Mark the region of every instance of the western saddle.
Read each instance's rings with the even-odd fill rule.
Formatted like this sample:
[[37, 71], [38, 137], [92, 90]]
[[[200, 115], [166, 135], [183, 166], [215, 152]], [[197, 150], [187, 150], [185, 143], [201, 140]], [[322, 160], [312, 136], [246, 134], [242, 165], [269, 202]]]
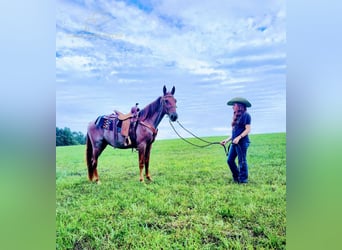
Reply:
[[136, 103], [136, 105], [131, 108], [131, 112], [127, 114], [124, 114], [116, 110], [114, 110], [118, 118], [122, 123], [121, 128], [121, 134], [124, 138], [124, 145], [127, 146], [131, 145], [132, 142], [131, 141], [129, 134], [130, 125], [138, 120], [138, 113], [140, 110], [138, 107], [138, 103]]

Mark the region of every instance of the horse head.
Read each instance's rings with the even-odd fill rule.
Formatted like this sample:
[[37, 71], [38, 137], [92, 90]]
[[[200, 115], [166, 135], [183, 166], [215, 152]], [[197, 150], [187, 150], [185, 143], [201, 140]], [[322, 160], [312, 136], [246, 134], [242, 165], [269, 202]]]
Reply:
[[169, 117], [173, 122], [177, 120], [178, 116], [177, 112], [176, 111], [176, 104], [177, 100], [174, 98], [175, 88], [173, 85], [173, 89], [172, 87], [171, 92], [167, 92], [166, 86], [164, 84], [163, 91], [162, 103], [164, 111]]

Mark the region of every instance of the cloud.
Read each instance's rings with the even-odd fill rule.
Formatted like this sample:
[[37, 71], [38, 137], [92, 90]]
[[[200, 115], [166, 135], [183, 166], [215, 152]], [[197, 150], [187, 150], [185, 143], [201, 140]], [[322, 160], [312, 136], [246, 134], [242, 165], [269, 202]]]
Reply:
[[64, 32], [57, 32], [56, 37], [56, 47], [57, 51], [59, 51], [65, 49], [84, 48], [94, 47], [93, 46], [93, 44], [89, 41], [80, 35], [70, 34], [68, 34]]
[[[105, 1], [97, 8], [105, 11], [101, 12], [75, 7], [75, 15], [67, 15], [65, 8], [62, 14], [64, 20], [61, 24], [68, 25], [65, 29], [74, 31], [73, 37], [69, 34], [69, 38], [65, 40], [65, 35], [58, 34], [57, 47], [79, 48], [90, 47], [98, 47], [105, 44], [104, 48], [109, 54], [113, 53], [121, 61], [121, 65], [130, 66], [130, 60], [134, 63], [148, 64], [152, 67], [159, 66], [165, 62], [172, 61], [174, 66], [184, 70], [188, 70], [194, 74], [205, 75], [215, 74], [227, 78], [229, 74], [227, 69], [223, 71], [215, 68], [215, 58], [224, 56], [245, 47], [256, 47], [279, 42], [276, 37], [255, 35], [260, 27], [268, 27], [272, 24], [270, 15], [259, 21], [255, 18], [231, 13], [233, 9], [239, 9], [239, 13], [246, 9], [250, 11], [251, 7], [243, 6], [229, 3], [228, 13], [223, 10], [226, 4], [220, 0], [209, 4], [205, 3], [176, 1], [163, 1], [152, 8], [148, 7], [148, 13], [145, 8], [135, 8], [134, 4], [127, 4], [123, 2], [109, 2]], [[238, 21], [230, 22], [238, 15]], [[255, 29], [254, 33], [250, 33], [249, 29]], [[113, 40], [122, 41], [114, 44]], [[86, 28], [88, 33], [83, 33]], [[87, 34], [89, 39], [85, 40]]]
[[[125, 102], [121, 108], [129, 108], [130, 102], [120, 98], [116, 91], [125, 91], [129, 89], [131, 98], [138, 99], [138, 94], [132, 90], [141, 87], [150, 90], [144, 97], [146, 102], [160, 94], [160, 85], [169, 83], [176, 84], [180, 94], [184, 93], [193, 103], [186, 106], [185, 115], [189, 117], [205, 107], [212, 112], [224, 112], [218, 107], [225, 104], [228, 95], [242, 95], [254, 98], [264, 105], [270, 105], [269, 110], [278, 104], [263, 103], [261, 99], [267, 99], [269, 95], [276, 94], [281, 100], [285, 100], [286, 55], [285, 51], [286, 37], [286, 22], [285, 1], [265, 1], [261, 4], [253, 1], [185, 1], [175, 0], [157, 1], [153, 0], [131, 1], [103, 1], [58, 1], [56, 16], [56, 72], [57, 90], [69, 84], [67, 90], [75, 97], [86, 88], [97, 86], [97, 95], [102, 96], [112, 94], [113, 98], [105, 97], [111, 103]], [[198, 95], [203, 95], [204, 90], [209, 103], [203, 104], [203, 100], [198, 100]], [[58, 92], [57, 103], [62, 102], [64, 92]], [[100, 104], [101, 109], [105, 110], [105, 104]], [[188, 99], [181, 95], [180, 100]], [[206, 131], [218, 131], [212, 128]], [[286, 113], [281, 110], [283, 118]], [[75, 84], [78, 88], [72, 88]], [[280, 105], [286, 105], [282, 101]]]
[[[135, 8], [122, 2], [103, 2], [101, 9], [106, 9], [105, 13], [76, 9], [76, 15], [68, 18], [64, 24], [69, 24], [68, 30], [73, 30], [74, 41], [62, 40], [64, 44], [69, 42], [69, 48], [74, 48], [76, 43], [79, 47], [105, 45], [109, 52], [119, 52], [116, 56], [123, 59], [125, 53], [129, 52], [132, 60], [145, 64], [156, 59], [175, 62], [173, 65], [183, 70], [190, 70], [193, 74], [208, 75], [217, 73], [223, 76], [227, 74], [216, 69], [213, 60], [219, 55], [223, 56], [225, 53], [237, 50], [250, 45], [254, 47], [264, 45], [268, 39], [256, 38], [251, 39], [243, 35], [237, 36], [244, 39], [235, 40], [232, 34], [242, 32], [245, 28], [249, 29], [256, 24], [254, 18], [239, 19], [238, 24], [231, 24], [222, 9], [221, 2], [216, 2], [209, 5], [192, 2], [185, 4], [181, 2], [172, 3], [165, 1], [153, 8], [153, 13], [147, 13], [143, 10]], [[180, 20], [176, 22], [183, 24], [179, 27], [175, 26], [173, 22], [164, 20]], [[91, 42], [81, 40], [88, 35]], [[110, 43], [114, 40], [118, 40], [123, 43]], [[57, 40], [59, 48], [63, 43]], [[122, 45], [127, 51], [120, 51]], [[86, 28], [89, 33], [81, 33]], [[82, 18], [76, 16], [81, 14]], [[156, 65], [150, 63], [151, 67]], [[173, 6], [177, 6], [177, 11]]]
[[92, 71], [90, 70], [94, 69], [94, 61], [92, 58], [84, 56], [80, 56], [74, 55], [76, 56], [66, 56], [59, 58], [56, 59], [56, 67], [62, 70], [69, 71], [69, 70], [82, 72], [83, 71]]

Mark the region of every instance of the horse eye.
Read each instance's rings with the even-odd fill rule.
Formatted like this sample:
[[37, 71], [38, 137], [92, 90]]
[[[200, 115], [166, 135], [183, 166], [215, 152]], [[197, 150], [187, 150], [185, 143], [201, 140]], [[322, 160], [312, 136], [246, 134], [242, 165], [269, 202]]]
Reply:
[[170, 102], [167, 100], [165, 100], [165, 103], [168, 104]]

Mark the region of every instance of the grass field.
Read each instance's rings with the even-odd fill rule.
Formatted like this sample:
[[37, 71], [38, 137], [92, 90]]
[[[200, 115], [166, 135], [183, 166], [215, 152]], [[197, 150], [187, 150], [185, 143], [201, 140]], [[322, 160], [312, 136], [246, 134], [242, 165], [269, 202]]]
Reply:
[[[108, 146], [99, 159], [98, 172], [102, 185], [96, 185], [88, 181], [85, 160], [85, 146], [56, 147], [56, 249], [285, 249], [286, 243], [286, 133], [281, 133], [270, 134], [250, 135], [251, 142], [247, 157], [249, 168], [249, 183], [245, 185], [233, 184], [223, 148], [217, 144], [206, 148], [196, 148], [180, 140], [157, 140], [153, 145], [150, 164], [150, 171], [154, 182], [139, 183], [138, 155], [136, 151], [115, 149]], [[226, 137], [208, 137], [208, 141], [220, 141]]]

